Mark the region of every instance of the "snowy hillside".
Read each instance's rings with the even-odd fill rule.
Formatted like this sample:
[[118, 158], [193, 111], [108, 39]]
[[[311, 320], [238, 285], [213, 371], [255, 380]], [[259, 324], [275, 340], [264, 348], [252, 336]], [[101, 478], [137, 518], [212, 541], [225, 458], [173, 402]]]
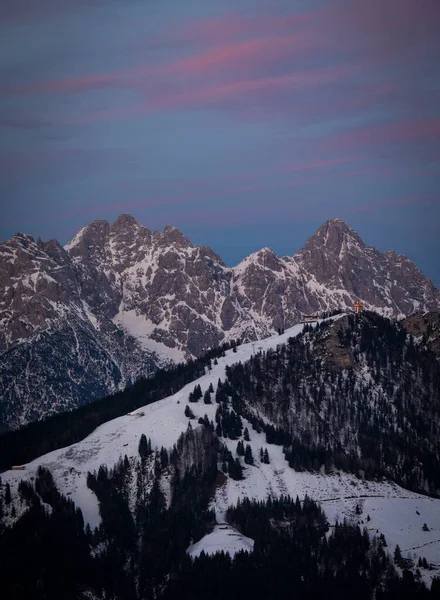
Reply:
[[[224, 525], [226, 509], [240, 498], [264, 499], [270, 496], [288, 495], [302, 499], [307, 495], [319, 502], [332, 524], [345, 518], [364, 525], [373, 533], [384, 533], [390, 552], [398, 544], [404, 554], [424, 558], [436, 568], [431, 571], [424, 571], [423, 576], [430, 577], [440, 572], [440, 501], [408, 491], [388, 481], [367, 481], [339, 472], [329, 475], [321, 473], [298, 472], [289, 468], [281, 447], [266, 443], [265, 435], [254, 430], [245, 419], [243, 425], [249, 427], [250, 443], [255, 463], [244, 467], [244, 480], [236, 481], [229, 477], [217, 486], [212, 503], [218, 525], [212, 532], [188, 549], [193, 556], [203, 551], [210, 553], [220, 549], [233, 553], [240, 549], [251, 549], [253, 541], [236, 535]], [[254, 343], [244, 344], [226, 352], [203, 377], [185, 387], [175, 394], [103, 425], [81, 442], [45, 455], [28, 464], [23, 471], [8, 471], [1, 475], [4, 482], [8, 482], [15, 498], [20, 480], [34, 478], [39, 465], [49, 468], [59, 490], [73, 500], [82, 510], [85, 519], [93, 528], [100, 523], [99, 505], [96, 497], [87, 486], [87, 472], [97, 471], [102, 463], [112, 468], [121, 456], [137, 457], [139, 441], [142, 434], [151, 439], [153, 448], [172, 448], [179, 436], [187, 430], [189, 420], [184, 413], [189, 394], [197, 383], [205, 393], [211, 383], [215, 391], [219, 378], [225, 380], [225, 366], [249, 360], [253, 354], [275, 348], [303, 330], [303, 325], [297, 325], [282, 334]], [[191, 403], [195, 419], [190, 420], [195, 428], [198, 419], [206, 414], [209, 420], [214, 420], [217, 404]], [[260, 460], [260, 449], [268, 450], [270, 464], [263, 464]], [[224, 440], [231, 452], [235, 452], [237, 441]], [[167, 493], [166, 480], [162, 486], [162, 492]]]

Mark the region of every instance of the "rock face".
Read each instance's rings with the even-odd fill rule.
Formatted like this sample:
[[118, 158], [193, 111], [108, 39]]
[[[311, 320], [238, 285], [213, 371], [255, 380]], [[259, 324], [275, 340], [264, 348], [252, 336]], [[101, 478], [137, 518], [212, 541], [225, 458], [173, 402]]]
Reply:
[[144, 349], [138, 341], [114, 324], [99, 304], [91, 308], [84, 299], [88, 296], [82, 288], [78, 269], [68, 252], [55, 240], [44, 243], [29, 236], [18, 234], [0, 246], [0, 432], [60, 411], [64, 411], [116, 391], [142, 375], [147, 375], [154, 371], [158, 360], [154, 353]]
[[440, 312], [429, 312], [424, 314], [415, 314], [408, 317], [403, 320], [403, 324], [408, 334], [411, 334], [416, 342], [420, 343], [431, 350], [440, 358]]
[[359, 297], [366, 307], [394, 317], [440, 309], [440, 291], [406, 258], [392, 252], [382, 253], [365, 245], [356, 232], [338, 219], [326, 222], [296, 255], [280, 258], [267, 247], [249, 256], [234, 268], [228, 268], [211, 248], [193, 245], [177, 228], [168, 225], [163, 232], [151, 231], [140, 225], [131, 215], [122, 215], [113, 223], [94, 221], [82, 229], [64, 248], [55, 240], [44, 242], [20, 233], [0, 246], [0, 430], [11, 428], [50, 413], [70, 408], [121, 388], [137, 377], [150, 374], [159, 365], [199, 355], [223, 341], [239, 338], [249, 341], [266, 337], [278, 329], [290, 327], [300, 320], [302, 313], [350, 308]]

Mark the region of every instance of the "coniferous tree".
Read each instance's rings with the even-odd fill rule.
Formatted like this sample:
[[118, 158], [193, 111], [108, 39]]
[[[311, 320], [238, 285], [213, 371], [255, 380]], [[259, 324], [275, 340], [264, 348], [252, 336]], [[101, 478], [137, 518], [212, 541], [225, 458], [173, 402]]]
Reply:
[[163, 469], [167, 467], [169, 463], [169, 459], [167, 450], [163, 447], [161, 447], [160, 452], [160, 467]]
[[238, 458], [236, 458], [236, 459], [229, 462], [228, 465], [228, 471], [231, 478], [235, 480], [239, 480], [243, 479], [243, 471], [242, 467]]
[[5, 494], [4, 501], [5, 499], [5, 504], [8, 505], [11, 503], [11, 493], [10, 486], [9, 482], [6, 482], [5, 490]]
[[237, 444], [237, 448], [236, 451], [238, 456], [244, 456], [245, 453], [243, 441], [240, 440]]
[[191, 419], [195, 418], [195, 416], [193, 412], [189, 406], [187, 405], [186, 405], [184, 413], [186, 417]]
[[254, 463], [251, 446], [248, 444], [247, 443], [245, 450], [244, 458], [244, 462], [249, 465], [253, 465]]
[[147, 457], [151, 452], [151, 440], [147, 439], [145, 435], [146, 434], [141, 434], [141, 435], [138, 447], [139, 455], [143, 458]]
[[250, 441], [249, 431], [247, 427], [244, 430], [244, 440], [246, 441]]
[[263, 463], [264, 462], [266, 464], [270, 464], [269, 454], [267, 448], [264, 451]]
[[210, 390], [206, 390], [203, 399], [204, 397], [204, 403], [207, 404], [211, 404], [211, 395], [209, 391]]

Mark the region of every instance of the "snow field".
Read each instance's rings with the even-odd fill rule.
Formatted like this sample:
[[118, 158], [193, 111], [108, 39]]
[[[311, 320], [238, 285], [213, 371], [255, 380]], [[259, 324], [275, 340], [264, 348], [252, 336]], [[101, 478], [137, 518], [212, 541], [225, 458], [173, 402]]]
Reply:
[[194, 544], [189, 547], [187, 551], [191, 557], [198, 557], [203, 550], [207, 554], [214, 554], [221, 551], [229, 553], [232, 557], [238, 552], [242, 550], [248, 552], [253, 551], [254, 541], [250, 538], [244, 536], [232, 527], [224, 522], [215, 526], [213, 531]]

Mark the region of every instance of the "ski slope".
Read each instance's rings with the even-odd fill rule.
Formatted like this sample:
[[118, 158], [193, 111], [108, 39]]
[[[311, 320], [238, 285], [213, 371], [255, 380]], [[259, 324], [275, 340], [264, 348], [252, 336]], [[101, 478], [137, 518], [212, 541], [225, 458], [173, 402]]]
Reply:
[[[280, 446], [267, 444], [263, 433], [257, 434], [245, 418], [242, 423], [248, 427], [255, 464], [244, 469], [244, 479], [238, 482], [227, 477], [224, 484], [218, 487], [212, 502], [219, 526], [187, 550], [193, 557], [202, 551], [211, 552], [222, 549], [233, 554], [241, 549], [252, 550], [252, 540], [233, 532], [232, 528], [224, 529], [225, 514], [228, 506], [245, 497], [259, 499], [285, 494], [302, 499], [306, 494], [321, 503], [331, 525], [346, 518], [368, 528], [373, 533], [383, 533], [391, 552], [398, 543], [404, 556], [421, 557], [436, 566], [435, 570], [422, 574], [426, 578], [440, 573], [440, 501], [408, 491], [391, 482], [376, 482], [360, 480], [349, 474], [339, 473], [328, 475], [317, 473], [296, 472], [288, 466]], [[189, 394], [198, 383], [204, 393], [212, 382], [215, 391], [218, 378], [225, 380], [225, 366], [249, 360], [253, 353], [274, 348], [302, 331], [304, 325], [297, 325], [282, 334], [237, 347], [237, 352], [228, 351], [209, 372], [171, 396], [104, 424], [83, 440], [66, 448], [56, 450], [29, 463], [24, 471], [9, 471], [2, 474], [2, 480], [10, 482], [12, 494], [16, 493], [20, 478], [33, 479], [40, 465], [50, 469], [59, 490], [70, 498], [81, 508], [85, 520], [92, 528], [100, 524], [99, 506], [96, 496], [86, 487], [87, 472], [97, 470], [102, 463], [111, 468], [121, 456], [137, 456], [140, 436], [144, 434], [151, 439], [153, 448], [171, 448], [181, 434], [187, 429], [189, 420], [184, 414]], [[196, 418], [191, 424], [196, 427], [197, 419], [206, 415], [213, 421], [217, 406], [212, 397], [213, 404], [192, 403], [191, 408]], [[259, 464], [260, 448], [268, 449], [271, 464]], [[237, 441], [223, 440], [235, 456]], [[430, 531], [422, 531], [425, 522]]]

